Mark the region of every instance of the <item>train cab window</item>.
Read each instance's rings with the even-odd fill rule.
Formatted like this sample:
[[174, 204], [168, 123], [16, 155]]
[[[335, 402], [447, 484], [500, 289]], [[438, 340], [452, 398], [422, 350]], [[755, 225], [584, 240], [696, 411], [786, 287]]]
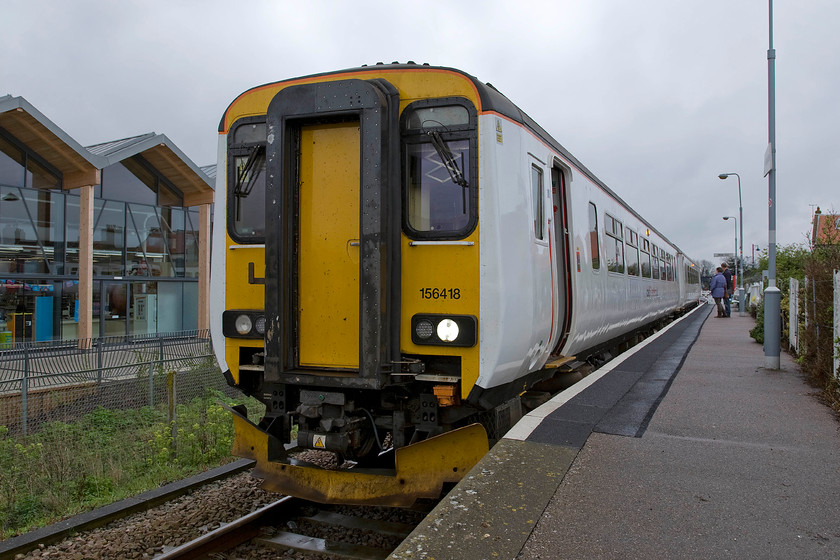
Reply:
[[626, 230], [626, 244], [627, 244], [625, 256], [626, 256], [627, 268], [628, 274], [635, 276], [640, 276], [640, 262], [638, 244], [638, 234], [628, 227]]
[[228, 142], [228, 219], [230, 236], [236, 241], [246, 243], [264, 243], [265, 217], [265, 202], [266, 124], [264, 120], [250, 118], [239, 121], [233, 125]]
[[404, 226], [408, 235], [415, 238], [437, 238], [452, 239], [466, 237], [475, 227], [477, 219], [477, 134], [475, 109], [469, 101], [459, 98], [420, 100], [406, 108], [402, 115], [403, 175], [405, 190]]
[[589, 205], [589, 233], [590, 251], [592, 262], [592, 269], [596, 270], [600, 269], [599, 236], [598, 230], [597, 209], [594, 203], [590, 202]]
[[651, 256], [650, 253], [650, 242], [646, 239], [642, 240], [640, 259], [641, 259], [641, 268], [642, 276], [646, 278], [652, 278]]
[[544, 190], [543, 171], [537, 165], [532, 165], [531, 170], [532, 200], [534, 227], [534, 233], [537, 240], [544, 240], [544, 223], [545, 219], [544, 200], [545, 195]]
[[605, 240], [606, 246], [608, 271], [612, 272], [621, 273], [625, 273], [624, 247], [622, 239], [623, 226], [621, 222], [617, 220], [608, 214], [605, 214], [605, 232], [607, 236]]

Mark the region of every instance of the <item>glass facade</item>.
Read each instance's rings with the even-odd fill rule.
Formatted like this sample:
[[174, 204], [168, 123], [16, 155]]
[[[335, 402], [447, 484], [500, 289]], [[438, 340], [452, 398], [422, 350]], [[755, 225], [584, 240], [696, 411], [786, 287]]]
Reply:
[[[197, 329], [198, 318], [198, 211], [181, 207], [183, 196], [146, 165], [135, 163], [124, 165], [118, 162], [102, 171], [102, 185], [95, 190], [104, 197], [94, 199], [93, 226], [93, 337], [127, 335]], [[61, 191], [61, 177], [8, 137], [0, 135], [0, 344], [16, 341], [40, 341], [78, 338], [79, 196], [69, 191]]]

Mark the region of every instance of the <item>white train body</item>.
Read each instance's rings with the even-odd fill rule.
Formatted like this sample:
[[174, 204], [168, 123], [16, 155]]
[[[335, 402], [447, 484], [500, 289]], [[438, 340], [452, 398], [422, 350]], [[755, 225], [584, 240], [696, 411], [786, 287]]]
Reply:
[[[679, 310], [697, 303], [700, 295], [699, 273], [692, 267], [692, 263], [672, 244], [574, 160], [540, 138], [535, 132], [503, 116], [490, 114], [479, 118], [479, 130], [481, 186], [479, 209], [481, 228], [481, 372], [476, 385], [487, 389], [508, 383], [542, 368], [554, 353], [570, 356], [594, 350]], [[615, 239], [604, 232], [604, 224], [610, 217], [622, 223], [622, 238], [627, 236], [628, 229], [672, 258], [673, 280], [663, 280], [622, 272], [609, 271], [605, 247]], [[543, 207], [552, 210], [544, 213], [543, 240], [534, 235], [534, 193], [528, 171], [537, 167], [547, 179], [555, 167], [564, 177], [556, 189], [545, 188]], [[593, 245], [590, 241], [590, 207], [593, 203], [597, 214], [600, 268], [593, 268]], [[625, 244], [625, 252], [641, 249]], [[569, 334], [558, 348], [564, 335], [564, 323]], [[561, 216], [565, 199], [566, 222]], [[569, 259], [570, 266], [564, 267], [564, 259]]]

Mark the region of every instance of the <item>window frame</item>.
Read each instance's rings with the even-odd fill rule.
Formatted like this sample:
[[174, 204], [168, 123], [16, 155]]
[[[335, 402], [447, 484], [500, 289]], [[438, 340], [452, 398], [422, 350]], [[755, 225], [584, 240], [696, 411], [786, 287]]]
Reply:
[[[623, 235], [624, 223], [608, 213], [605, 213], [605, 234], [608, 239], [605, 239], [605, 246], [610, 247], [614, 246], [607, 243], [614, 243], [616, 260], [616, 265], [610, 264], [610, 250], [608, 247], [607, 262], [607, 271], [614, 274], [625, 274], [627, 269], [625, 255], [625, 249]], [[618, 266], [620, 263], [620, 270]]]
[[597, 205], [590, 200], [588, 209], [589, 215], [589, 229], [588, 233], [589, 237], [590, 263], [593, 272], [599, 272], [601, 267], [600, 246], [600, 234], [598, 226], [598, 216]]
[[[425, 99], [412, 102], [403, 109], [400, 118], [400, 166], [402, 202], [401, 220], [403, 233], [411, 240], [453, 240], [464, 239], [473, 233], [478, 223], [478, 192], [479, 188], [478, 165], [478, 129], [477, 112], [474, 105], [467, 98], [456, 96]], [[448, 126], [437, 130], [444, 142], [468, 140], [469, 153], [468, 194], [469, 214], [466, 225], [458, 230], [427, 231], [415, 229], [410, 222], [410, 210], [409, 181], [407, 165], [408, 147], [415, 144], [429, 144], [425, 130], [408, 128], [408, 121], [413, 112], [420, 109], [455, 105], [464, 107], [468, 113], [468, 124]]]
[[[546, 242], [546, 232], [547, 228], [545, 206], [545, 174], [543, 168], [532, 162], [530, 176], [533, 217], [534, 230], [533, 228], [534, 239], [539, 242]], [[535, 186], [534, 182], [535, 178], [538, 182]]]
[[[5, 129], [0, 126], [0, 136], [14, 148], [20, 151], [23, 161], [20, 165], [23, 171], [20, 184], [10, 185], [6, 185], [22, 188], [31, 188], [34, 190], [51, 190], [59, 192], [63, 191], [63, 173]], [[30, 160], [41, 167], [56, 178], [56, 186], [48, 188], [35, 188], [31, 186], [27, 186], [28, 174], [32, 173], [29, 164]]]

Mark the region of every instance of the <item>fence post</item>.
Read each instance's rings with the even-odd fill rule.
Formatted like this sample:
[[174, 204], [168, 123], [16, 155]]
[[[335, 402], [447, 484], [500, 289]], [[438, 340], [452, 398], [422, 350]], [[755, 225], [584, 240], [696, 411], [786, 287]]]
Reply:
[[791, 347], [798, 356], [799, 352], [799, 333], [798, 329], [799, 301], [799, 281], [795, 278], [789, 278], [789, 342]]
[[174, 370], [170, 370], [167, 374], [168, 416], [171, 428], [172, 446], [172, 451], [171, 451], [173, 458], [177, 453], [177, 429], [176, 425], [177, 417], [176, 404], [177, 402], [175, 377], [176, 373]]
[[103, 371], [103, 349], [102, 338], [100, 338], [97, 345], [97, 384], [101, 384]]
[[833, 293], [833, 309], [834, 313], [833, 330], [833, 376], [838, 379], [838, 368], [840, 368], [840, 270], [834, 270], [833, 279], [834, 288]]
[[29, 355], [29, 346], [24, 342], [24, 369], [21, 388], [22, 425], [22, 429], [23, 435], [27, 435], [28, 431], [28, 390], [29, 368], [29, 364], [30, 360]]

